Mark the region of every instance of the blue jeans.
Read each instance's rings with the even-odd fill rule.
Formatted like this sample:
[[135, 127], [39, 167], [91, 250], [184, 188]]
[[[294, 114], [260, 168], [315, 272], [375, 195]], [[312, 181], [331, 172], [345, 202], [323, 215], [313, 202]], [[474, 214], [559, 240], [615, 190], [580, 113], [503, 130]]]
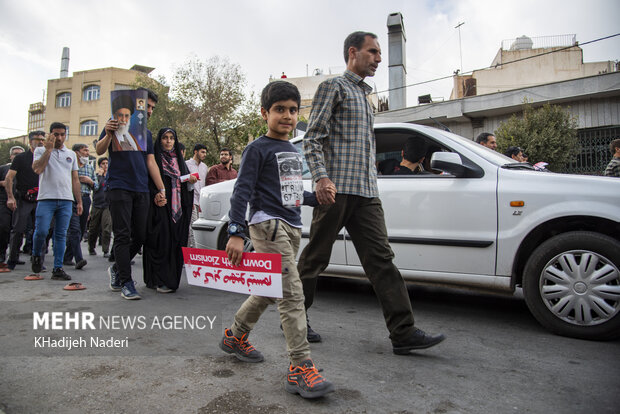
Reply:
[[33, 256], [41, 256], [41, 251], [47, 235], [49, 231], [52, 218], [55, 218], [55, 229], [53, 237], [54, 269], [63, 267], [63, 260], [66, 242], [66, 234], [72, 214], [72, 201], [54, 199], [56, 200], [41, 200], [37, 203], [35, 227], [33, 246], [32, 252]]

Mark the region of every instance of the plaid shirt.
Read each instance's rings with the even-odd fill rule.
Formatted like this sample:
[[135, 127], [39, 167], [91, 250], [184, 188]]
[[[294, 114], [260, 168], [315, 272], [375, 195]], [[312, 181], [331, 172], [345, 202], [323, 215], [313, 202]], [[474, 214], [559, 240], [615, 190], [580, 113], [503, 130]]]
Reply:
[[614, 157], [610, 162], [606, 168], [604, 174], [605, 176], [620, 177], [620, 158], [618, 157]]
[[80, 183], [82, 193], [90, 193], [91, 189], [95, 191], [99, 188], [99, 183], [95, 173], [94, 169], [88, 162], [81, 167], [78, 168], [78, 176], [86, 176], [92, 179], [94, 183], [94, 188], [85, 183]]
[[369, 198], [378, 197], [376, 160], [376, 145], [373, 127], [374, 117], [366, 95], [373, 90], [361, 77], [347, 69], [343, 75], [326, 80], [320, 84], [314, 97], [308, 128], [303, 140], [304, 154], [314, 182], [327, 177], [336, 185], [338, 193], [356, 195]]

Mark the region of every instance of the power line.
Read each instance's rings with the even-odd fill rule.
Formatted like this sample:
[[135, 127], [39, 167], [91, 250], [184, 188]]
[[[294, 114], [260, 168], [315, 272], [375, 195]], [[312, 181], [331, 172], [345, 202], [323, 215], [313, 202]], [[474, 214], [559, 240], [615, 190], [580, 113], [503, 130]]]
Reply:
[[[472, 70], [467, 72], [463, 72], [460, 74], [473, 74], [473, 72], [487, 69], [491, 69], [499, 67], [529, 59], [535, 58], [546, 55], [563, 51], [572, 48], [576, 46], [585, 45], [609, 39], [615, 37], [620, 36], [620, 32], [615, 34], [604, 37], [581, 43], [577, 42], [573, 45], [550, 51], [527, 57], [522, 58], [512, 61], [503, 63], [499, 63], [495, 65]], [[451, 78], [455, 75], [448, 75], [442, 77], [414, 83], [408, 85], [391, 88], [384, 90], [376, 92], [377, 94], [410, 87], [438, 81]]]

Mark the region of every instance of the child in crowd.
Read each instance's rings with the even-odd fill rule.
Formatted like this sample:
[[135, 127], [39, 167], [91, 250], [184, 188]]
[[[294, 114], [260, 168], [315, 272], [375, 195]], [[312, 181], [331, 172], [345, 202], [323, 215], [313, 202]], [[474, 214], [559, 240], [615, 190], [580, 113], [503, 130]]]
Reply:
[[[289, 141], [289, 135], [296, 127], [301, 95], [295, 85], [284, 81], [270, 82], [263, 90], [261, 97], [261, 113], [268, 126], [268, 132], [247, 146], [243, 153], [238, 176], [231, 199], [230, 222], [228, 230], [230, 237], [226, 247], [226, 252], [231, 263], [236, 266], [241, 262], [245, 235], [245, 215], [248, 202], [250, 202], [249, 235], [257, 252], [282, 254], [282, 280], [283, 298], [277, 301], [282, 327], [286, 340], [290, 361], [285, 388], [288, 392], [300, 394], [303, 398], [318, 398], [334, 390], [333, 384], [321, 376], [310, 357], [303, 291], [295, 260], [300, 243], [301, 233], [300, 204], [317, 206], [315, 194], [303, 190], [301, 156]], [[254, 363], [263, 361], [263, 355], [250, 344], [247, 337], [262, 314], [270, 304], [276, 303], [276, 299], [251, 295], [239, 308], [230, 329], [225, 329], [219, 348], [228, 353], [233, 353], [241, 361]]]

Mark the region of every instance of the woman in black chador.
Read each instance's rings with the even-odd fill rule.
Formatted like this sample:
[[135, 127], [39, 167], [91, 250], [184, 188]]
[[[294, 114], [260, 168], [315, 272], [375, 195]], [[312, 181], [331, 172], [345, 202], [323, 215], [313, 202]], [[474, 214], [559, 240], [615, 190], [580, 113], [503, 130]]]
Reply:
[[[160, 207], [154, 203], [150, 203], [147, 225], [147, 237], [144, 245], [143, 258], [144, 281], [149, 288], [157, 289], [159, 293], [170, 293], [178, 289], [184, 262], [183, 263], [182, 247], [187, 246], [190, 219], [193, 201], [193, 186], [187, 181], [182, 183], [180, 177], [190, 173], [181, 154], [177, 137], [176, 131], [170, 128], [161, 128], [154, 144], [154, 154], [165, 188], [167, 204]], [[153, 182], [149, 179], [150, 200], [154, 200], [158, 191]]]

